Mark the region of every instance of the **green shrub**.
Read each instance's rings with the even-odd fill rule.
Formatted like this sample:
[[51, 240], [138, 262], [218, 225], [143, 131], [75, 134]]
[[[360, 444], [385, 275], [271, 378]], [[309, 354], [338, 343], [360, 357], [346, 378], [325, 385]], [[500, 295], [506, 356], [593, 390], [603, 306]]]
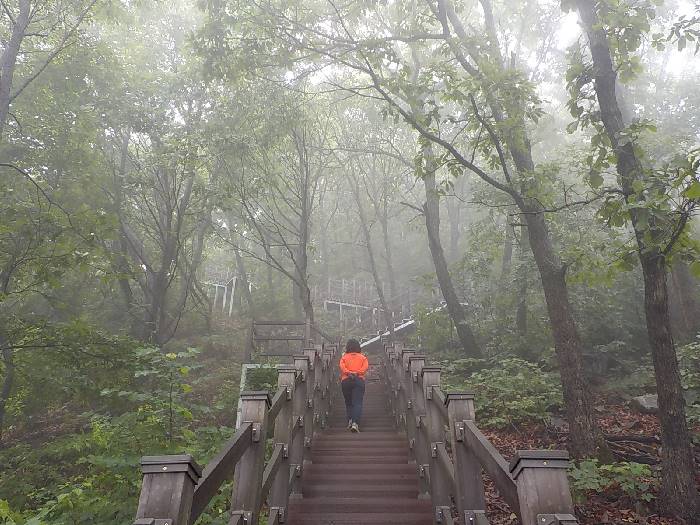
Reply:
[[700, 423], [700, 340], [678, 348], [677, 353], [679, 362], [682, 384], [686, 401], [686, 411], [688, 419], [691, 423]]
[[452, 348], [456, 334], [454, 334], [453, 324], [448, 312], [445, 310], [432, 311], [424, 307], [418, 307], [415, 314], [417, 322], [417, 327], [413, 342], [421, 347], [422, 351], [429, 355], [433, 355], [444, 353]]
[[[561, 406], [562, 398], [559, 377], [542, 369], [536, 364], [517, 358], [509, 358], [491, 362], [490, 368], [483, 368], [486, 362], [479, 360], [456, 360], [456, 368], [451, 370], [446, 377], [445, 386], [448, 390], [461, 389], [475, 392], [476, 397], [476, 408], [479, 425], [485, 427], [502, 428], [512, 424], [541, 421], [546, 418], [551, 410]], [[474, 370], [471, 374], [460, 377], [455, 371], [461, 370]]]
[[600, 493], [606, 491], [616, 491], [634, 501], [650, 502], [655, 497], [652, 489], [656, 481], [649, 466], [632, 462], [623, 462], [600, 465], [596, 459], [590, 459], [581, 462], [575, 467], [570, 470], [569, 474], [573, 495], [578, 502], [584, 502], [589, 492]]
[[250, 391], [265, 391], [274, 392], [277, 390], [278, 372], [276, 367], [272, 366], [263, 366], [259, 368], [249, 368], [246, 373], [246, 379], [244, 389]]

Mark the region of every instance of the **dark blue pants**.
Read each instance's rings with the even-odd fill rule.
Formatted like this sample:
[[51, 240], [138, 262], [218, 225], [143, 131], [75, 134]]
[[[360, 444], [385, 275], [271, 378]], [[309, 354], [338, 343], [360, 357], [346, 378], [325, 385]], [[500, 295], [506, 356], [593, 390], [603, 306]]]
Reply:
[[345, 401], [347, 418], [352, 421], [359, 424], [362, 413], [363, 398], [365, 391], [365, 382], [363, 379], [350, 377], [341, 382], [341, 387]]

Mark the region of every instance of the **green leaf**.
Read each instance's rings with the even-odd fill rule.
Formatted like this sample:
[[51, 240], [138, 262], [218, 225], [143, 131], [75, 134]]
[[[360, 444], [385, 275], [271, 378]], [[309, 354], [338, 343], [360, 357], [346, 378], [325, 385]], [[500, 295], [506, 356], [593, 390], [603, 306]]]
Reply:
[[700, 199], [700, 182], [696, 181], [691, 184], [689, 188], [684, 191], [685, 198], [693, 199]]
[[695, 261], [691, 263], [689, 267], [691, 272], [694, 276], [695, 277], [700, 279], [700, 261]]
[[604, 180], [602, 176], [598, 173], [591, 173], [591, 174], [589, 178], [589, 184], [590, 184], [592, 188], [597, 188], [599, 187], [603, 184]]

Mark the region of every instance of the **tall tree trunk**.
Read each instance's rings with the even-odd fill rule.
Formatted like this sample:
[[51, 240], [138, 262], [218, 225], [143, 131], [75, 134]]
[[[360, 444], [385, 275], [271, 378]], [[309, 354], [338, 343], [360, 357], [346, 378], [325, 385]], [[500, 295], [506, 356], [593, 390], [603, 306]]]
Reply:
[[[644, 277], [646, 322], [657, 386], [662, 445], [662, 484], [660, 504], [664, 511], [682, 516], [694, 523], [700, 522], [700, 504], [695, 478], [695, 462], [686, 417], [678, 364], [670, 324], [665, 256], [659, 245], [664, 239], [663, 229], [655, 223], [660, 219], [652, 215], [650, 211], [635, 206], [630, 209], [630, 216], [637, 240], [639, 257]], [[644, 180], [644, 171], [633, 145], [624, 135], [626, 127], [616, 95], [617, 76], [604, 26], [601, 22], [593, 2], [586, 0], [575, 0], [589, 42], [594, 68], [594, 87], [604, 127], [616, 154], [618, 179], [626, 200], [644, 198], [635, 194], [633, 183]], [[646, 241], [650, 237], [653, 243]]]
[[677, 325], [676, 333], [679, 333], [684, 341], [691, 342], [700, 331], [700, 308], [697, 299], [697, 287], [686, 263], [682, 261], [677, 261], [671, 268], [669, 283], [670, 287], [669, 289], [671, 302], [670, 305], [670, 312], [672, 316], [672, 321], [675, 319], [674, 329]]
[[[389, 283], [390, 298], [387, 302], [392, 314], [399, 309], [401, 305], [396, 303], [398, 299], [398, 292], [393, 260], [392, 243], [392, 239], [389, 233], [388, 202], [388, 198], [385, 194], [383, 198], [382, 209], [378, 215], [382, 230], [382, 235], [384, 246], [387, 275]], [[393, 326], [393, 322], [390, 324]]]
[[9, 41], [0, 56], [0, 142], [2, 142], [2, 137], [9, 113], [12, 95], [12, 87], [17, 58], [29, 23], [31, 11], [30, 0], [19, 0], [19, 10], [15, 19]]
[[362, 201], [359, 186], [355, 175], [350, 172], [350, 176], [352, 188], [352, 192], [355, 199], [363, 235], [365, 241], [370, 268], [381, 306], [385, 322], [389, 328], [391, 339], [394, 340], [394, 327], [390, 307], [386, 300], [384, 292], [383, 285], [378, 272], [374, 251], [371, 240], [371, 236], [366, 215]]
[[553, 248], [543, 212], [539, 209], [525, 214], [529, 235], [529, 241], [541, 278], [561, 376], [563, 393], [570, 430], [570, 450], [573, 456], [578, 458], [601, 453], [603, 438], [596, 424], [592, 403], [592, 397], [585, 377], [583, 373], [582, 346], [574, 319], [565, 278], [566, 268]]
[[518, 283], [518, 291], [516, 311], [516, 329], [518, 334], [523, 337], [527, 335], [528, 326], [527, 325], [527, 302], [529, 270], [529, 265], [526, 257], [526, 253], [528, 249], [528, 235], [526, 226], [522, 226], [519, 243], [519, 263], [517, 279]]
[[[528, 240], [538, 268], [545, 295], [558, 360], [560, 365], [567, 415], [571, 429], [571, 451], [575, 458], [596, 455], [608, 458], [609, 452], [591, 410], [590, 395], [583, 371], [580, 341], [569, 300], [564, 267], [554, 249], [541, 205], [536, 201], [528, 203], [522, 187], [519, 194], [510, 183], [509, 193], [523, 215], [529, 230]], [[523, 101], [517, 98], [503, 102], [497, 97], [492, 85], [482, 85], [483, 92], [494, 119], [499, 124], [508, 120], [509, 124], [503, 133], [503, 141], [522, 180], [526, 180], [534, 170], [530, 143], [524, 120]], [[434, 12], [438, 15], [445, 33], [450, 34], [448, 19], [460, 41], [476, 64], [484, 62], [484, 50], [475, 48], [450, 0], [437, 0], [438, 8]], [[485, 48], [488, 58], [488, 68], [495, 67], [505, 73], [504, 63], [500, 51], [490, 0], [479, 0], [484, 10], [485, 28], [488, 41]], [[449, 44], [460, 64], [471, 77], [480, 82], [487, 82], [480, 70], [471, 65], [454, 40]], [[502, 141], [493, 129], [488, 129], [494, 144]], [[512, 115], [506, 112], [510, 108]]]
[[[457, 296], [448, 267], [441, 242], [440, 233], [439, 196], [437, 192], [433, 159], [428, 157], [428, 172], [424, 176], [424, 182], [426, 197], [426, 203], [424, 207], [424, 211], [430, 250], [436, 272], [437, 278], [450, 315], [455, 326], [457, 334], [464, 352], [468, 355], [474, 357], [483, 357], [482, 352], [468, 323], [464, 309]], [[429, 156], [431, 154], [430, 149], [426, 148]]]
[[244, 261], [240, 253], [240, 248], [236, 245], [233, 246], [237, 268], [237, 272], [241, 281], [242, 292], [248, 307], [248, 313], [251, 318], [255, 318], [256, 310], [254, 301], [250, 289], [250, 285]]
[[449, 224], [450, 242], [450, 261], [455, 262], [459, 257], [459, 248], [461, 209], [460, 203], [457, 198], [446, 199], [446, 204]]
[[505, 230], [505, 236], [501, 269], [501, 284], [504, 286], [507, 280], [510, 276], [512, 262], [513, 246], [513, 229], [510, 225], [506, 223]]
[[4, 370], [4, 375], [2, 385], [0, 392], [0, 442], [2, 442], [7, 405], [14, 383], [15, 368], [13, 351], [5, 337], [0, 334], [0, 341]]

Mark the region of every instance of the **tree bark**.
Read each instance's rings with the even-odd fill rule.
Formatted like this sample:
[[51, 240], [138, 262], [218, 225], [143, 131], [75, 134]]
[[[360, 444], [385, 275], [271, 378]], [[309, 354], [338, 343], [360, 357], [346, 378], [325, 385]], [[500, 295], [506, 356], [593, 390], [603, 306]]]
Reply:
[[674, 333], [678, 333], [683, 341], [688, 342], [693, 341], [700, 330], [700, 309], [696, 298], [697, 292], [697, 287], [686, 263], [682, 261], [678, 261], [672, 265], [670, 273], [669, 285], [670, 299], [670, 308], [671, 318], [674, 323]]
[[362, 232], [365, 242], [370, 268], [381, 307], [383, 311], [383, 316], [386, 324], [389, 328], [392, 341], [394, 337], [394, 330], [392, 317], [390, 307], [386, 300], [382, 282], [380, 278], [376, 262], [374, 251], [372, 244], [371, 235], [366, 215], [362, 201], [358, 182], [354, 174], [349, 171], [349, 177], [351, 180], [352, 191], [356, 204]]
[[518, 291], [516, 313], [516, 329], [518, 334], [523, 337], [527, 335], [528, 328], [527, 319], [528, 312], [527, 307], [528, 282], [529, 266], [525, 255], [528, 249], [528, 235], [526, 226], [522, 226], [519, 243], [519, 263], [517, 279], [518, 283]]
[[459, 248], [461, 209], [460, 202], [455, 198], [446, 200], [446, 204], [449, 224], [450, 242], [450, 247], [449, 251], [450, 255], [450, 261], [455, 262], [459, 257]]
[[250, 286], [244, 260], [241, 255], [238, 245], [234, 245], [233, 249], [235, 256], [237, 268], [237, 272], [241, 281], [241, 285], [248, 309], [249, 316], [255, 319], [256, 311], [254, 300], [250, 290]]
[[[648, 211], [635, 206], [630, 209], [630, 217], [635, 233], [645, 286], [645, 310], [648, 336], [651, 348], [657, 386], [662, 445], [662, 483], [660, 505], [663, 511], [682, 516], [694, 524], [700, 521], [700, 504], [695, 478], [695, 462], [687, 423], [677, 358], [670, 324], [665, 255], [659, 246], [664, 239], [663, 229], [656, 224], [659, 219]], [[593, 2], [586, 0], [575, 0], [589, 43], [594, 69], [594, 88], [600, 109], [602, 122], [617, 157], [618, 180], [628, 204], [633, 198], [637, 204], [644, 196], [635, 195], [633, 183], [644, 179], [643, 168], [631, 141], [623, 136], [626, 127], [616, 93], [617, 76], [604, 26]], [[642, 217], [645, 212], [650, 217]]]
[[8, 42], [0, 57], [0, 142], [2, 142], [4, 127], [7, 121], [12, 94], [13, 79], [18, 55], [29, 24], [31, 11], [30, 4], [30, 0], [19, 0], [19, 10], [15, 19], [9, 41]]
[[[378, 219], [380, 222], [382, 230], [382, 236], [384, 245], [387, 276], [389, 283], [390, 298], [387, 302], [391, 310], [393, 320], [393, 313], [398, 311], [401, 306], [396, 304], [398, 297], [398, 292], [393, 260], [392, 239], [389, 233], [388, 202], [388, 196], [385, 194], [382, 199], [381, 211], [378, 210]], [[391, 324], [393, 330], [393, 321]]]
[[426, 197], [426, 203], [424, 207], [424, 213], [430, 250], [440, 287], [463, 350], [468, 355], [474, 357], [482, 357], [483, 354], [467, 321], [464, 308], [460, 302], [455, 290], [444, 253], [440, 237], [439, 198], [436, 187], [434, 165], [430, 148], [426, 148], [428, 157], [427, 162], [429, 171], [424, 176], [424, 182]]
[[501, 285], [505, 286], [506, 281], [510, 276], [512, 262], [513, 246], [513, 228], [508, 224], [506, 224], [505, 231], [505, 236], [501, 269]]
[[13, 351], [4, 337], [0, 335], [0, 344], [2, 347], [2, 353], [3, 363], [5, 371], [3, 379], [2, 388], [0, 391], [0, 442], [2, 442], [7, 404], [14, 384], [15, 368]]
[[570, 453], [577, 458], [601, 454], [601, 442], [603, 438], [597, 426], [593, 410], [592, 399], [586, 379], [583, 373], [582, 345], [574, 319], [565, 278], [566, 268], [553, 248], [544, 215], [538, 205], [532, 205], [538, 207], [524, 215], [528, 228], [530, 245], [541, 277], [561, 377], [563, 394], [570, 431]]

